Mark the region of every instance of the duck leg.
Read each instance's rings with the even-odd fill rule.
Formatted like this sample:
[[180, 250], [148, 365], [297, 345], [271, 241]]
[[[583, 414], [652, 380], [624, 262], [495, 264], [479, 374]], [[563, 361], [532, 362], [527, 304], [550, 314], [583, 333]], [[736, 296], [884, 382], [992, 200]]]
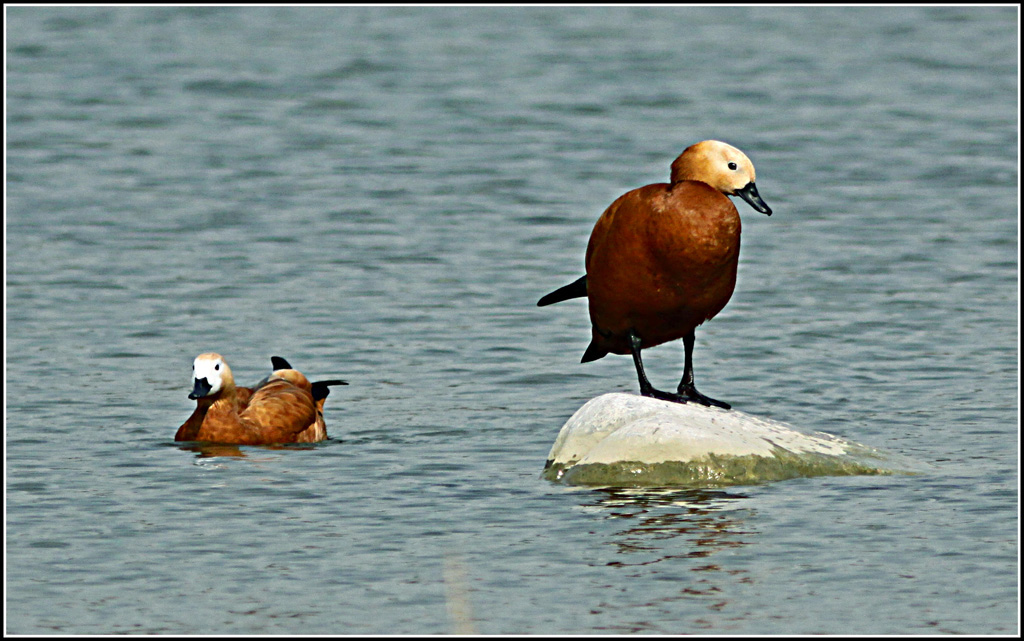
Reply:
[[686, 403], [689, 399], [677, 394], [662, 391], [653, 387], [646, 375], [641, 358], [641, 339], [634, 330], [629, 330], [628, 336], [631, 352], [638, 375], [641, 396], [650, 397], [673, 402]]
[[692, 331], [683, 338], [685, 354], [684, 371], [682, 379], [677, 389], [679, 396], [685, 400], [692, 400], [701, 404], [708, 406], [712, 405], [726, 409], [732, 409], [730, 404], [707, 397], [697, 391], [694, 384], [694, 380], [692, 359], [692, 355], [695, 339], [695, 333]]

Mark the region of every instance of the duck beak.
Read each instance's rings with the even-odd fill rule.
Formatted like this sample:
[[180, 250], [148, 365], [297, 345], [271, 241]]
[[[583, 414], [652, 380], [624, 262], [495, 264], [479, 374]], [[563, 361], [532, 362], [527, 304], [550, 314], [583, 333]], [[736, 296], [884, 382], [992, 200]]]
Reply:
[[744, 187], [734, 193], [739, 196], [751, 205], [756, 210], [769, 216], [772, 214], [771, 208], [763, 201], [758, 192], [754, 182], [750, 182]]
[[194, 389], [188, 396], [188, 398], [194, 400], [206, 396], [212, 388], [206, 377], [202, 378], [198, 378], [194, 379]]

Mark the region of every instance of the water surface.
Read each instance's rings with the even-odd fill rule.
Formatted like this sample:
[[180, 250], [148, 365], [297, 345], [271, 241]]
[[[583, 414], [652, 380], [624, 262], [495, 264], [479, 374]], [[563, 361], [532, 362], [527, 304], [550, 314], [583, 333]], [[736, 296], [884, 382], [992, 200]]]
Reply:
[[[1019, 12], [1013, 8], [373, 8], [12, 7], [7, 9], [6, 422], [6, 631], [14, 634], [495, 633], [1014, 633], [1018, 631]], [[625, 190], [666, 179], [670, 162], [688, 144], [710, 137], [744, 148], [757, 167], [759, 191], [775, 212], [770, 219], [739, 203], [745, 226], [737, 290], [728, 308], [697, 332], [696, 373], [700, 390], [747, 412], [909, 456], [928, 469], [918, 476], [812, 478], [723, 489], [573, 489], [540, 478], [545, 457], [562, 423], [589, 398], [611, 391], [637, 391], [632, 363], [622, 356], [580, 365], [590, 329], [582, 300], [538, 310], [536, 299], [581, 274], [587, 237], [600, 212]], [[278, 354], [314, 378], [345, 378], [327, 401], [329, 441], [312, 448], [196, 450], [171, 441], [189, 411], [189, 365], [196, 354], [212, 349], [225, 355], [241, 383], [256, 382]], [[681, 373], [682, 347], [667, 344], [644, 354], [654, 384], [669, 388]]]

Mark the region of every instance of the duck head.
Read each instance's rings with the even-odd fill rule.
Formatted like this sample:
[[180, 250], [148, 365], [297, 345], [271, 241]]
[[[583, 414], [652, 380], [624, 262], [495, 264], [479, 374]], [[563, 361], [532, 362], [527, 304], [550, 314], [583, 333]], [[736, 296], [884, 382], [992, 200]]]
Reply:
[[687, 179], [702, 182], [728, 196], [739, 196], [756, 210], [770, 216], [772, 211], [759, 195], [755, 183], [755, 169], [748, 157], [740, 150], [724, 142], [713, 140], [706, 140], [690, 146], [672, 163], [671, 180], [673, 184]]
[[189, 394], [189, 398], [194, 400], [215, 395], [227, 388], [234, 385], [233, 377], [230, 369], [222, 357], [215, 353], [205, 353], [196, 357], [193, 364], [193, 391]]

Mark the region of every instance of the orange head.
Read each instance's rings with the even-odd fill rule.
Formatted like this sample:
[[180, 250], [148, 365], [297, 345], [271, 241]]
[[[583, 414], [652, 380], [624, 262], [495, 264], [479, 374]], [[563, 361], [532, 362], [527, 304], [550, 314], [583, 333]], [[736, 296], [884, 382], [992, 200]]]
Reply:
[[286, 380], [294, 385], [311, 392], [312, 385], [308, 379], [300, 372], [294, 369], [289, 368], [287, 369], [277, 369], [272, 373], [271, 380], [275, 378]]
[[755, 172], [753, 164], [742, 151], [726, 143], [714, 140], [706, 140], [690, 146], [671, 164], [671, 180], [673, 184], [686, 180], [702, 182], [728, 196], [740, 196], [759, 212], [771, 215], [772, 211], [758, 194], [755, 184]]

